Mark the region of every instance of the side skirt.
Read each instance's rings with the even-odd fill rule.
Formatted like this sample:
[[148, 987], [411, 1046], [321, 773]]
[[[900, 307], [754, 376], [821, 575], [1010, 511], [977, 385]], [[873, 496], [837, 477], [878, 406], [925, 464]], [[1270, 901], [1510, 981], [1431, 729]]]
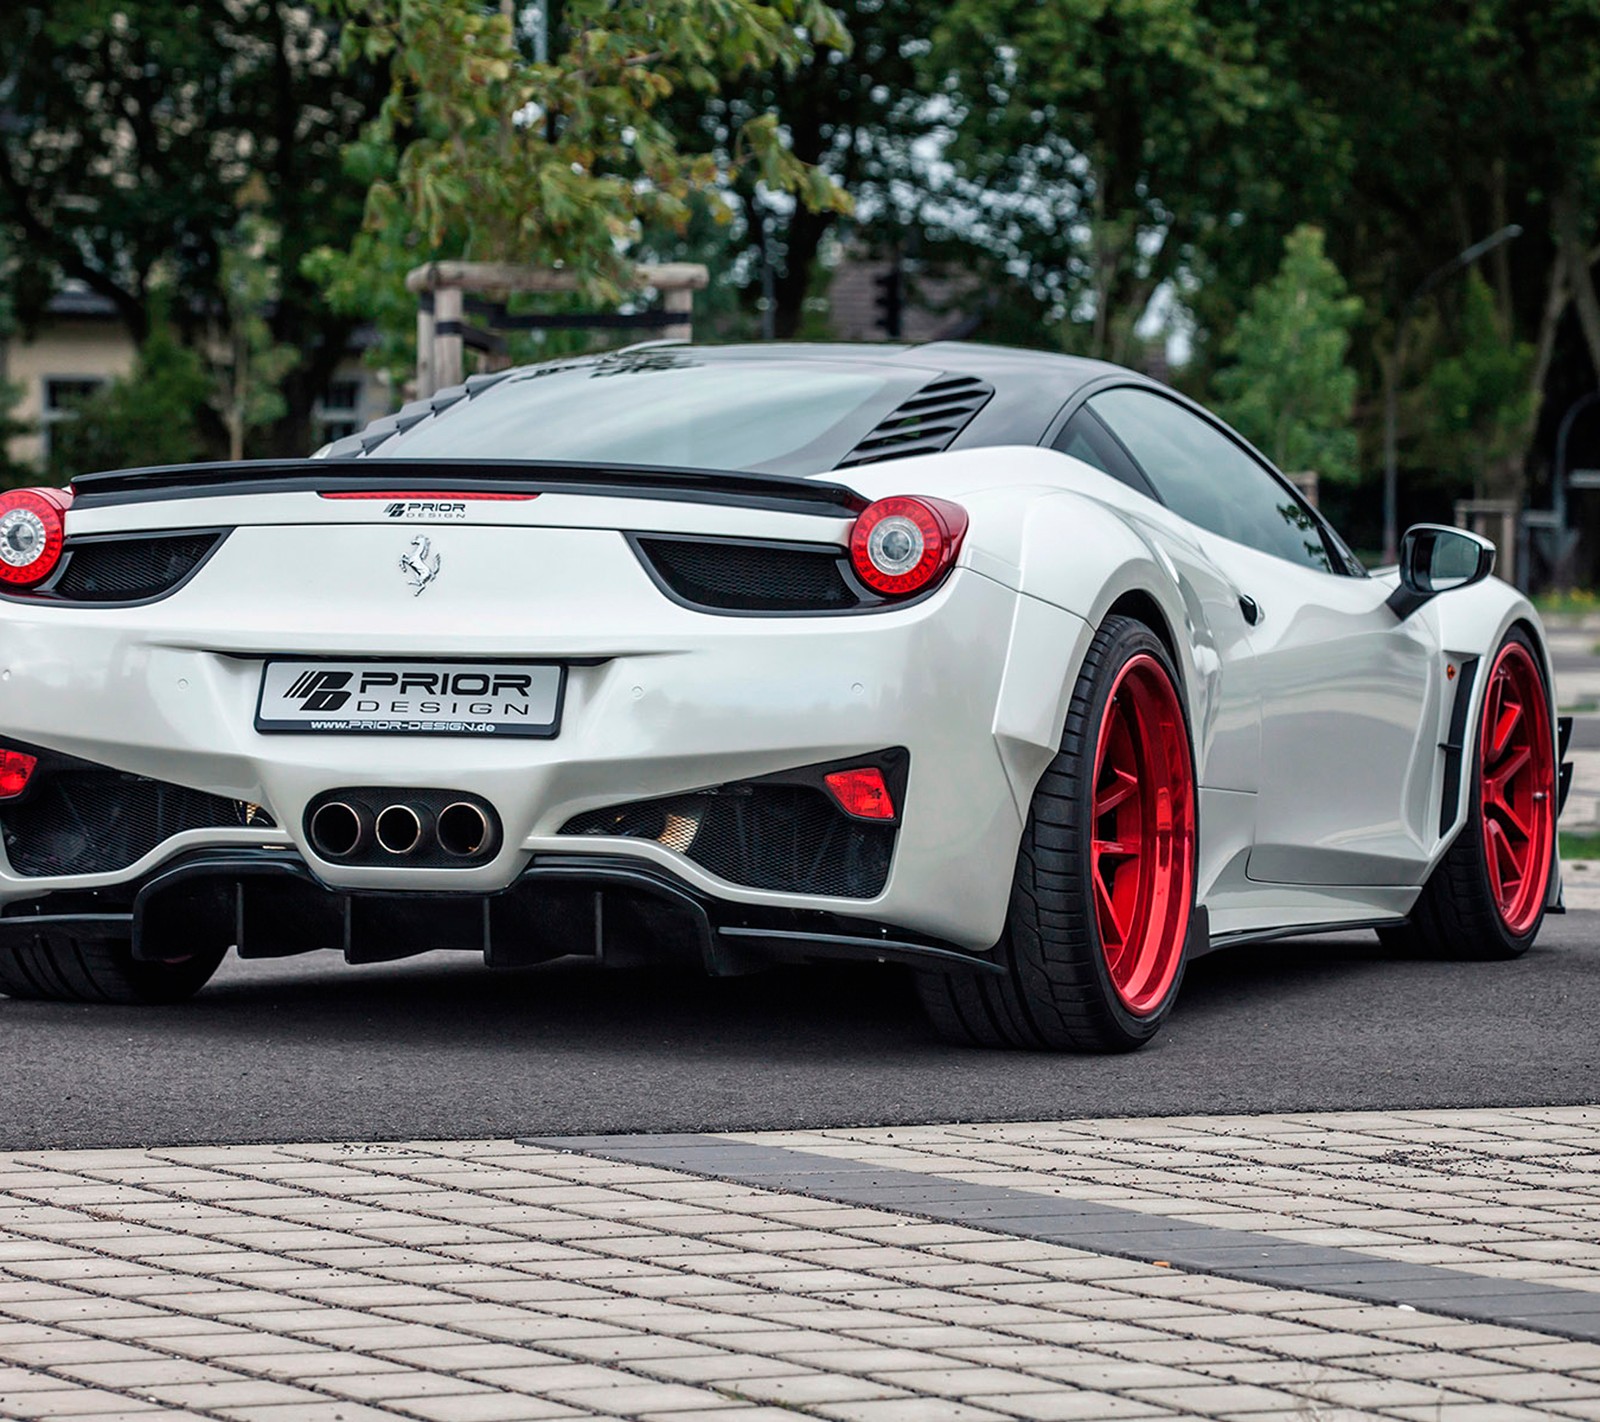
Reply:
[[1248, 944], [1266, 943], [1302, 937], [1404, 926], [1408, 920], [1403, 916], [1348, 920], [1238, 931], [1213, 937], [1206, 952]]

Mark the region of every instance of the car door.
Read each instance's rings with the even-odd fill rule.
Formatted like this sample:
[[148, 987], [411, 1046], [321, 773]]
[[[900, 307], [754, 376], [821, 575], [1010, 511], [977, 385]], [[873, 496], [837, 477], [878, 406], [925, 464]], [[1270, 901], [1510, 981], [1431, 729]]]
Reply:
[[1205, 551], [1228, 576], [1254, 614], [1245, 649], [1261, 699], [1261, 729], [1253, 843], [1247, 871], [1251, 880], [1295, 885], [1385, 885], [1417, 883], [1431, 848], [1430, 811], [1444, 666], [1431, 619], [1398, 620], [1386, 605], [1388, 587], [1362, 575], [1299, 495], [1223, 427], [1195, 408], [1150, 388], [1118, 387], [1097, 394], [1087, 403], [1126, 446], [1165, 504], [1196, 527]]

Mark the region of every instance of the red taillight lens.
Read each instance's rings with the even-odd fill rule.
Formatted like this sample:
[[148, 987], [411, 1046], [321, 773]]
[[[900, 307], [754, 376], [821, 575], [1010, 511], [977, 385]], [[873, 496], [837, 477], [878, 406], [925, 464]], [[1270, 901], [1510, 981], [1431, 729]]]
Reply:
[[37, 765], [37, 757], [12, 750], [0, 750], [0, 800], [8, 800], [21, 795], [26, 788]]
[[824, 778], [826, 785], [842, 809], [853, 817], [872, 820], [893, 820], [896, 815], [896, 810], [882, 773], [877, 767], [862, 767], [829, 773]]
[[15, 587], [33, 586], [45, 580], [55, 569], [60, 560], [64, 541], [64, 514], [71, 501], [71, 493], [64, 490], [41, 488], [26, 488], [0, 493], [0, 582]]
[[875, 591], [891, 597], [907, 596], [927, 588], [943, 576], [956, 559], [968, 522], [966, 511], [956, 504], [933, 498], [898, 496], [877, 500], [859, 515], [852, 532], [850, 546], [852, 566], [862, 581]]

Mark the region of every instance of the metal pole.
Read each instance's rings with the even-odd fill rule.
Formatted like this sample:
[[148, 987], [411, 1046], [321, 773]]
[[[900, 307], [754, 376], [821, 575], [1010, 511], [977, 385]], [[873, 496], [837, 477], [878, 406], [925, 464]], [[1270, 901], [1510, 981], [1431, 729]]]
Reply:
[[1564, 532], [1567, 526], [1567, 503], [1568, 449], [1570, 433], [1578, 415], [1590, 405], [1600, 400], [1600, 390], [1580, 396], [1565, 412], [1558, 428], [1552, 476], [1552, 506], [1558, 530]]
[[1383, 438], [1384, 460], [1383, 509], [1383, 563], [1388, 564], [1398, 562], [1397, 453], [1398, 396], [1396, 372], [1400, 356], [1397, 331], [1396, 347], [1384, 361], [1384, 427]]

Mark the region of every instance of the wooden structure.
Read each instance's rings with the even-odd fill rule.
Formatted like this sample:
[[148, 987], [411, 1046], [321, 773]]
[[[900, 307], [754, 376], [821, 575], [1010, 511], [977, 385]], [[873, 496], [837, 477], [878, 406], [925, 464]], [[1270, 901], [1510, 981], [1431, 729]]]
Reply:
[[[416, 398], [425, 398], [464, 379], [464, 352], [469, 346], [483, 353], [490, 369], [505, 360], [505, 346], [500, 331], [540, 329], [635, 329], [658, 332], [662, 339], [692, 339], [693, 293], [708, 286], [707, 267], [687, 262], [634, 267], [636, 287], [660, 293], [661, 309], [632, 313], [507, 314], [504, 303], [512, 293], [567, 294], [581, 289], [576, 274], [564, 270], [496, 263], [441, 261], [419, 266], [407, 274], [406, 287], [418, 297]], [[467, 317], [476, 317], [482, 325], [469, 325]]]
[[1454, 504], [1455, 525], [1491, 539], [1497, 550], [1496, 576], [1515, 584], [1519, 571], [1517, 563], [1518, 544], [1517, 531], [1519, 507], [1515, 500], [1490, 498], [1457, 500]]

